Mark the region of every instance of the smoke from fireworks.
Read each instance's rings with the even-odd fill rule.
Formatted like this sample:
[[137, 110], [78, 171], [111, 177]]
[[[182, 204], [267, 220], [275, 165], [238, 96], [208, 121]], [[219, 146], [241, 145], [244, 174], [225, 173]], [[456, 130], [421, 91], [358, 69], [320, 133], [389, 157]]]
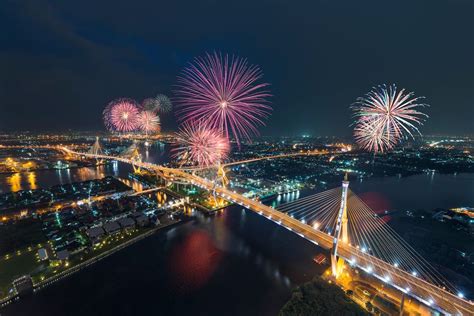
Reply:
[[156, 112], [155, 109], [155, 102], [154, 98], [147, 98], [142, 101], [142, 107], [144, 110]]
[[122, 98], [113, 101], [108, 104], [104, 110], [103, 115], [105, 124], [108, 129], [112, 131], [123, 132], [130, 132], [138, 129], [139, 125], [139, 115], [140, 111], [139, 106], [134, 100], [126, 98]]
[[248, 139], [254, 134], [258, 134], [257, 126], [264, 124], [263, 119], [268, 116], [271, 109], [266, 99], [271, 95], [265, 89], [269, 84], [257, 82], [262, 78], [262, 73], [257, 66], [248, 64], [246, 60], [238, 57], [223, 56], [216, 53], [196, 58], [193, 63], [183, 70], [182, 74], [178, 78], [179, 88], [177, 92], [177, 99], [179, 107], [180, 120], [187, 122], [198, 122], [212, 129], [217, 129], [228, 138], [233, 135], [239, 144], [241, 136]]
[[153, 112], [148, 110], [143, 110], [145, 111], [140, 112], [138, 116], [139, 125], [140, 129], [148, 134], [148, 133], [159, 132], [160, 130], [160, 120], [158, 115]]
[[176, 147], [172, 149], [172, 155], [182, 164], [196, 164], [200, 166], [211, 166], [222, 160], [226, 159], [229, 153], [230, 147], [228, 140], [222, 136], [220, 132], [216, 130], [208, 128], [200, 124], [192, 124], [184, 123], [180, 129], [176, 136], [177, 142]]
[[167, 113], [171, 111], [172, 109], [172, 105], [171, 101], [167, 96], [162, 94], [158, 94], [156, 97], [152, 98], [148, 98], [143, 101], [143, 105], [146, 110], [152, 111], [158, 113]]
[[413, 137], [413, 133], [420, 133], [417, 126], [422, 123], [424, 117], [428, 116], [417, 109], [428, 105], [418, 102], [424, 97], [414, 97], [414, 92], [405, 93], [405, 89], [398, 91], [395, 85], [387, 86], [383, 85], [374, 88], [364, 97], [358, 98], [356, 102], [352, 107], [357, 118], [354, 133], [357, 142], [365, 149], [376, 152], [382, 152], [392, 148], [404, 137], [409, 136]]

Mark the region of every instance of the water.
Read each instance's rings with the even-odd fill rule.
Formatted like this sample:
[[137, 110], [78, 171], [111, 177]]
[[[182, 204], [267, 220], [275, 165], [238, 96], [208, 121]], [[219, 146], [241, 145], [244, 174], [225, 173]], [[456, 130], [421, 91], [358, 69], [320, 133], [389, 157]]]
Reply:
[[[40, 188], [46, 188], [54, 185], [71, 183], [103, 178], [106, 174], [126, 179], [129, 172], [133, 169], [129, 165], [117, 162], [95, 167], [88, 167], [54, 170], [41, 170], [29, 172], [25, 172], [8, 175], [4, 174], [0, 176], [0, 193], [5, 192], [14, 192], [22, 190], [32, 190]], [[144, 161], [156, 163], [163, 163], [168, 161], [169, 153], [169, 147], [159, 143], [154, 143], [149, 147], [141, 147], [141, 153]]]
[[314, 275], [322, 273], [322, 267], [312, 263], [312, 257], [320, 251], [312, 244], [249, 211], [244, 211], [238, 207], [230, 207], [221, 215], [211, 218], [203, 217], [156, 234], [42, 291], [4, 309], [1, 315], [147, 315], [151, 314], [168, 315], [275, 315], [289, 297], [293, 286], [311, 279]]
[[372, 200], [380, 206], [387, 209], [404, 210], [415, 210], [419, 209], [430, 210], [437, 208], [448, 208], [466, 206], [474, 206], [474, 173], [463, 173], [455, 175], [451, 174], [435, 174], [422, 174], [403, 178], [395, 177], [375, 178], [359, 182], [353, 180], [350, 184], [350, 188], [357, 194], [366, 200]]
[[[2, 310], [1, 315], [140, 315], [144, 314], [177, 315], [191, 314], [200, 315], [275, 315], [289, 298], [293, 287], [321, 273], [323, 268], [313, 263], [312, 257], [323, 250], [262, 217], [233, 205], [216, 217], [199, 217], [192, 221], [160, 232], [121, 251], [102, 261]], [[350, 182], [351, 189], [368, 201], [371, 207], [399, 210], [433, 209], [439, 207], [474, 206], [474, 174], [442, 175], [427, 175], [423, 174], [404, 178], [391, 177]], [[106, 167], [102, 172], [126, 177], [128, 167], [120, 165]], [[37, 185], [49, 185], [50, 181], [61, 181], [60, 175], [49, 175], [52, 179], [37, 174]], [[279, 202], [290, 201], [311, 193], [309, 190], [281, 196]], [[71, 171], [71, 180], [81, 176]], [[92, 170], [92, 177], [102, 176]], [[148, 160], [156, 159], [148, 156]]]

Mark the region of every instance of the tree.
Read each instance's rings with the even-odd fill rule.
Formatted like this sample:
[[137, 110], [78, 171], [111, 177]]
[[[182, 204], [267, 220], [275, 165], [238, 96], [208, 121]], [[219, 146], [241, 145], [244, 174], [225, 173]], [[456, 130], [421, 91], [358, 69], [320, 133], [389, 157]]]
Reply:
[[330, 284], [318, 277], [313, 280], [313, 281], [305, 283], [294, 290], [290, 299], [283, 307], [280, 311], [279, 316], [304, 316], [309, 315], [330, 316], [334, 315], [349, 316], [368, 315], [366, 311], [350, 300], [340, 288], [335, 285]]

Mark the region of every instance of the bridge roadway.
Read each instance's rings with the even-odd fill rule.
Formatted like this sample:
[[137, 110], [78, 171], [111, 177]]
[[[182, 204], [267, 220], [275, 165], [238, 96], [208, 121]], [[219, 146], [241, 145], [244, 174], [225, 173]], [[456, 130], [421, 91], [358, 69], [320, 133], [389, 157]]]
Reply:
[[[348, 244], [340, 242], [338, 248], [338, 254], [348, 262], [375, 276], [408, 295], [413, 297], [439, 311], [449, 315], [474, 315], [474, 303], [427, 282], [366, 253]], [[333, 237], [295, 219], [257, 201], [245, 197], [228, 189], [218, 186], [213, 182], [178, 169], [169, 168], [150, 163], [133, 161], [129, 159], [118, 157], [75, 152], [63, 146], [62, 150], [71, 154], [93, 158], [115, 160], [130, 164], [134, 164], [139, 167], [155, 171], [173, 178], [183, 179], [193, 184], [210, 191], [215, 190], [218, 195], [225, 199], [229, 200], [257, 213], [296, 233], [302, 237], [326, 249], [332, 249]]]
[[[228, 167], [241, 164], [245, 164], [265, 160], [271, 160], [275, 159], [302, 156], [315, 156], [332, 154], [336, 154], [343, 153], [343, 151], [313, 150], [315, 151], [302, 151], [294, 153], [280, 154], [276, 155], [253, 158], [245, 160], [237, 161], [233, 161], [222, 165], [222, 167]], [[178, 168], [181, 170], [190, 171], [194, 171], [210, 169], [210, 167], [188, 167], [186, 168]]]

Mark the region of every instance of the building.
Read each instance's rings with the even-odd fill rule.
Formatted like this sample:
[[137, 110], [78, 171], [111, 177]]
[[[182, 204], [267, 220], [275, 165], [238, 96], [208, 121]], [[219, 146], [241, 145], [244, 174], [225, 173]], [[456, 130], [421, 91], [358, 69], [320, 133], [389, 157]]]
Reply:
[[131, 229], [135, 227], [135, 222], [130, 218], [123, 218], [118, 221], [121, 227], [126, 230], [129, 229]]
[[143, 215], [137, 218], [136, 219], [137, 224], [141, 227], [147, 226], [149, 223], [149, 218], [147, 216]]
[[65, 261], [69, 258], [70, 254], [68, 250], [60, 250], [62, 251], [58, 251], [56, 254], [57, 259], [61, 261]]
[[45, 261], [49, 259], [48, 253], [47, 249], [43, 248], [40, 248], [38, 251], [38, 256], [41, 261]]
[[119, 223], [116, 221], [112, 221], [105, 223], [103, 226], [104, 229], [107, 234], [112, 235], [117, 233], [120, 232], [120, 228], [121, 230]]
[[92, 243], [94, 244], [100, 241], [104, 235], [105, 233], [103, 228], [101, 227], [92, 227], [86, 231], [86, 233]]

